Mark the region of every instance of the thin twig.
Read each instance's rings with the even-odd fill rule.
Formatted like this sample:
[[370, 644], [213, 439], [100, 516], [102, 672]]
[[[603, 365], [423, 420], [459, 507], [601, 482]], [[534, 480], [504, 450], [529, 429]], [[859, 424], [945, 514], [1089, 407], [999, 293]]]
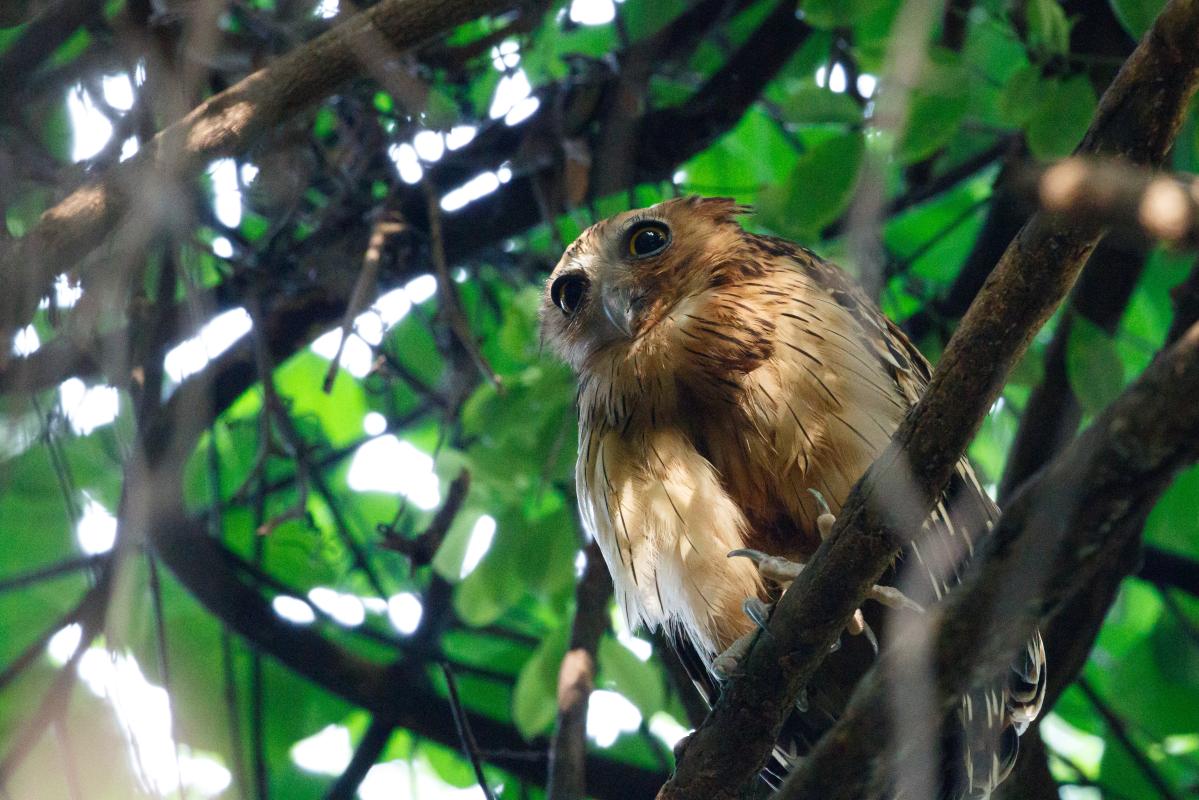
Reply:
[[415, 537], [405, 537], [398, 534], [393, 525], [380, 524], [378, 529], [383, 538], [380, 546], [405, 555], [413, 568], [429, 565], [444, 540], [460, 511], [469, 491], [470, 483], [470, 472], [463, 467], [458, 476], [449, 485], [445, 501], [423, 532]]
[[274, 382], [274, 365], [260, 327], [262, 323], [261, 304], [255, 294], [248, 304], [254, 327], [253, 333], [256, 369], [263, 388], [263, 407], [259, 415], [260, 433], [255, 461], [241, 487], [234, 493], [234, 497], [244, 499], [255, 485], [260, 505], [264, 502], [266, 465], [272, 455], [294, 462], [296, 466], [295, 481], [298, 493], [296, 502], [280, 513], [266, 520], [256, 520], [256, 531], [261, 536], [268, 535], [289, 520], [307, 520], [308, 480], [307, 462], [300, 455], [304, 445], [292, 427], [289, 413], [278, 394]]
[[427, 204], [431, 254], [438, 286], [441, 309], [454, 335], [472, 359], [485, 379], [492, 383], [498, 392], [503, 392], [502, 382], [482, 353], [465, 318], [460, 299], [449, 271], [443, 238], [440, 203], [431, 181], [425, 180], [423, 184], [425, 189]]
[[480, 788], [488, 800], [495, 800], [495, 796], [487, 782], [478, 745], [473, 735], [465, 710], [462, 705], [453, 671], [448, 663], [443, 661], [441, 666], [447, 685], [452, 713], [464, 752], [471, 762]]
[[331, 360], [321, 388], [327, 394], [331, 392], [340, 364], [340, 360], [346, 343], [353, 330], [355, 317], [366, 307], [368, 297], [376, 288], [379, 269], [385, 245], [390, 238], [403, 232], [408, 226], [398, 211], [386, 210], [381, 214], [372, 227], [370, 238], [363, 259], [363, 264], [347, 305], [340, 330], [341, 334], [335, 354]]
[[109, 560], [110, 552], [95, 555], [83, 556], [64, 560], [54, 564], [24, 573], [0, 579], [0, 594], [21, 589], [58, 577], [80, 571], [93, 569], [101, 566]]

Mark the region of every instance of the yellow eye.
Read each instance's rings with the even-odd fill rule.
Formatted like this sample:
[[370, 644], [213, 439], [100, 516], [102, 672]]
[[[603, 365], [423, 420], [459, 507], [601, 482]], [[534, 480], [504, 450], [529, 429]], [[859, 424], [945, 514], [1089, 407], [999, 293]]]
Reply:
[[628, 240], [628, 254], [635, 258], [643, 258], [655, 255], [665, 249], [670, 244], [670, 229], [664, 224], [656, 221], [642, 223], [634, 227], [630, 232]]

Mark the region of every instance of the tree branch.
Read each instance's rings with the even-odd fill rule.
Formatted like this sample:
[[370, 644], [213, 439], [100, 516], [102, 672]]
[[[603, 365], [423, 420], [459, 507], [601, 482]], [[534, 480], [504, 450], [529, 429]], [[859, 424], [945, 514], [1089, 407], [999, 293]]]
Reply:
[[[744, 674], [731, 680], [706, 722], [686, 745], [673, 778], [661, 791], [660, 798], [729, 798], [761, 768], [781, 728], [785, 713], [861, 604], [867, 589], [880, 578], [913, 531], [918, 531], [933, 500], [947, 482], [961, 453], [1000, 391], [1007, 372], [1066, 293], [1103, 231], [1087, 219], [1061, 225], [1039, 213], [1023, 228], [992, 273], [949, 344], [923, 398], [905, 419], [889, 447], [851, 492], [830, 535], [777, 606], [765, 635], [759, 636], [741, 666]], [[1106, 93], [1080, 149], [1084, 153], [1122, 156], [1136, 163], [1159, 165], [1176, 133], [1199, 76], [1199, 0], [1175, 0], [1168, 5]], [[897, 499], [912, 489], [916, 496], [898, 508]]]
[[398, 50], [410, 48], [467, 21], [513, 7], [515, 0], [384, 0], [368, 10], [355, 14], [314, 40], [294, 50], [209, 99], [181, 119], [158, 133], [134, 158], [110, 169], [101, 179], [80, 188], [43, 214], [31, 232], [12, 242], [0, 260], [0, 272], [9, 288], [0, 300], [0, 331], [11, 333], [26, 322], [58, 273], [75, 270], [77, 262], [122, 223], [128, 212], [155, 201], [152, 195], [160, 195], [164, 177], [186, 180], [202, 171], [213, 159], [238, 154], [277, 125], [331, 93], [362, 69], [360, 43], [382, 35]]
[[[1122, 549], [1128, 540], [1113, 537], [1113, 532], [1137, 532], [1143, 515], [1181, 469], [1199, 458], [1199, 406], [1192, 401], [1199, 389], [1199, 328], [1197, 324], [1176, 344], [1158, 358], [1044, 473], [1024, 487], [1008, 506], [975, 559], [964, 582], [929, 616], [936, 697], [936, 717], [951, 710], [962, 693], [1006, 669], [1039, 620], [1086, 584], [1114, 550]], [[779, 797], [860, 798], [867, 779], [863, 770], [895, 736], [879, 735], [893, 728], [886, 693], [897, 691], [894, 650], [865, 677], [840, 721], [787, 781]]]
[[1162, 588], [1171, 587], [1183, 590], [1195, 597], [1199, 597], [1199, 561], [1155, 547], [1148, 547], [1144, 549], [1142, 565], [1135, 575]]
[[[455, 749], [460, 744], [448, 703], [435, 693], [420, 663], [403, 659], [389, 666], [368, 661], [308, 628], [299, 628], [278, 617], [263, 596], [240, 580], [223, 557], [221, 545], [206, 534], [204, 523], [188, 519], [179, 512], [156, 519], [150, 543], [162, 560], [196, 599], [257, 649], [327, 691], [411, 731]], [[530, 782], [544, 783], [548, 773], [546, 760], [516, 757], [527, 753], [530, 746], [506, 724], [467, 710], [467, 717], [478, 738], [488, 744], [488, 761]], [[593, 755], [587, 757], [588, 794], [601, 799], [650, 796], [661, 782], [660, 773]]]
[[372, 720], [367, 730], [355, 751], [350, 763], [325, 795], [325, 800], [353, 800], [361, 783], [370, 769], [376, 762], [390, 740], [395, 726], [388, 718], [376, 715]]
[[608, 625], [607, 612], [613, 589], [607, 566], [596, 542], [592, 541], [586, 549], [587, 561], [585, 571], [576, 588], [576, 607], [569, 646], [559, 670], [557, 694], [558, 715], [549, 751], [549, 774], [547, 792], [548, 800], [582, 800], [586, 795], [586, 723], [590, 693], [594, 688], [596, 673], [596, 659], [599, 642]]
[[1042, 170], [1033, 170], [1022, 178], [1022, 190], [1049, 213], [1064, 216], [1086, 216], [1106, 226], [1159, 240], [1171, 245], [1193, 247], [1199, 242], [1199, 179], [1139, 168], [1123, 161], [1075, 157], [1066, 159]]

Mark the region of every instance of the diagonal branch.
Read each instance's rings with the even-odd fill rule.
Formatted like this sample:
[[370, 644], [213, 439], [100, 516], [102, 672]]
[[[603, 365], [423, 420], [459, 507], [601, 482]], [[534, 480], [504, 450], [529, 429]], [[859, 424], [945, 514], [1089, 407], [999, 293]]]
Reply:
[[47, 292], [56, 274], [67, 271], [117, 227], [135, 205], [146, 202], [146, 190], [161, 183], [163, 175], [188, 179], [203, 170], [213, 159], [237, 154], [282, 122], [330, 94], [362, 69], [360, 45], [382, 35], [399, 51], [415, 46], [470, 20], [510, 9], [515, 0], [384, 0], [368, 10], [355, 14], [314, 40], [298, 48], [209, 99], [181, 119], [158, 133], [134, 158], [109, 170], [99, 181], [81, 187], [42, 215], [37, 225], [23, 237], [12, 242], [0, 260], [0, 272], [9, 288], [0, 301], [0, 331], [12, 332], [30, 318], [40, 297]]
[[[1000, 390], [1009, 370], [1073, 284], [1075, 278], [1103, 231], [1092, 221], [1058, 222], [1037, 213], [1009, 247], [950, 342], [923, 398], [904, 419], [889, 448], [852, 489], [833, 531], [780, 602], [764, 636], [759, 636], [742, 664], [744, 674], [732, 680], [707, 719], [685, 747], [674, 777], [661, 791], [660, 798], [729, 798], [762, 767], [782, 726], [785, 713], [859, 607], [868, 588], [882, 576], [907, 540], [904, 532], [917, 530]], [[1168, 5], [1106, 93], [1080, 149], [1084, 153], [1123, 157], [1136, 163], [1159, 165], [1175, 136], [1199, 78], [1199, 0], [1175, 0]], [[917, 496], [902, 508], [894, 506], [905, 471]]]
[[383, 752], [391, 738], [395, 727], [388, 717], [375, 716], [354, 753], [350, 763], [325, 795], [325, 800], [351, 800], [355, 797], [359, 787], [369, 771]]
[[[1199, 459], [1199, 406], [1192, 401], [1199, 388], [1199, 328], [1197, 324], [1175, 345], [1163, 353], [1045, 472], [1025, 486], [1004, 512], [961, 585], [930, 617], [937, 713], [950, 711], [962, 692], [1003, 671], [1041, 618], [1064, 603], [1139, 531], [1139, 520], [1181, 469]], [[781, 797], [859, 798], [866, 765], [877, 757], [890, 738], [879, 734], [891, 724], [885, 693], [902, 689], [889, 683], [897, 672], [880, 663], [864, 679], [841, 720], [787, 781]], [[897, 654], [890, 651], [883, 660], [893, 663]]]
[[[151, 543], [159, 557], [196, 599], [257, 649], [322, 688], [378, 716], [449, 747], [458, 747], [459, 741], [448, 702], [437, 695], [420, 663], [403, 659], [389, 665], [369, 661], [309, 628], [297, 628], [276, 615], [266, 598], [242, 581], [223, 557], [221, 545], [206, 534], [204, 523], [190, 520], [177, 511], [155, 521]], [[544, 785], [547, 775], [546, 759], [531, 760], [524, 757], [530, 746], [506, 724], [467, 710], [470, 726], [479, 739], [488, 743], [488, 761], [526, 780]], [[592, 754], [587, 758], [588, 794], [600, 799], [650, 796], [662, 780], [657, 772]]]

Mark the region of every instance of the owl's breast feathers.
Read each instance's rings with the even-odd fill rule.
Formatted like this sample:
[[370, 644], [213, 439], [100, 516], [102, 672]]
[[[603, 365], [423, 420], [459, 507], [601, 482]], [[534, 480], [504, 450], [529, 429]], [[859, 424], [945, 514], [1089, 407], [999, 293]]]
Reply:
[[[819, 512], [809, 488], [818, 490], [836, 511], [856, 479], [883, 448], [925, 381], [925, 362], [839, 271], [801, 248], [779, 240], [745, 234], [740, 261], [723, 260], [703, 291], [676, 302], [630, 349], [600, 352], [581, 377], [579, 488], [589, 522], [608, 555], [627, 614], [654, 627], [672, 622], [686, 629], [704, 652], [719, 652], [750, 625], [739, 608], [748, 588], [764, 596], [760, 583], [740, 573], [753, 571], [725, 555], [731, 548], [750, 547], [803, 560], [820, 544], [814, 521]], [[723, 586], [732, 584], [741, 594], [725, 603]]]

